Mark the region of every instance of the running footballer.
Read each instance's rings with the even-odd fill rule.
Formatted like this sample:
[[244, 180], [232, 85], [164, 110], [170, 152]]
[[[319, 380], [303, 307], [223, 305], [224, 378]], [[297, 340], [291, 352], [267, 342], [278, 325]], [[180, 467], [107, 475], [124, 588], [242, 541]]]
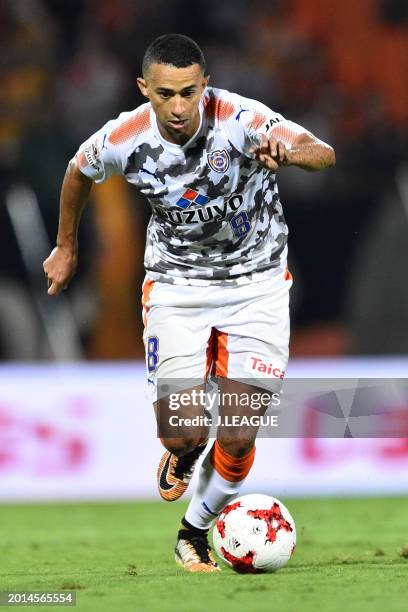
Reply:
[[[250, 394], [281, 381], [287, 365], [289, 337], [289, 290], [293, 281], [287, 267], [287, 230], [276, 182], [276, 172], [283, 166], [295, 166], [315, 172], [335, 164], [335, 151], [304, 128], [257, 101], [208, 85], [204, 57], [198, 45], [185, 35], [171, 34], [159, 37], [150, 44], [143, 59], [143, 76], [136, 81], [148, 102], [108, 122], [80, 146], [76, 156], [69, 162], [62, 188], [57, 245], [44, 264], [50, 295], [58, 294], [70, 282], [77, 266], [77, 233], [80, 216], [93, 182], [99, 183], [118, 173], [147, 197], [152, 209], [145, 251], [146, 276], [143, 287], [143, 311], [147, 377], [157, 409], [157, 379], [205, 380], [215, 374], [222, 390]], [[209, 526], [220, 511], [238, 492], [254, 461], [256, 428], [242, 433], [219, 428], [216, 439], [203, 460], [198, 485], [179, 528], [175, 550], [177, 561], [192, 573], [220, 571], [207, 541]], [[208, 445], [207, 435], [198, 436], [187, 430], [184, 435], [161, 437], [166, 450], [159, 465], [157, 478], [160, 496], [168, 502], [177, 499], [185, 492], [197, 461]], [[191, 403], [190, 415], [203, 414], [204, 406]]]

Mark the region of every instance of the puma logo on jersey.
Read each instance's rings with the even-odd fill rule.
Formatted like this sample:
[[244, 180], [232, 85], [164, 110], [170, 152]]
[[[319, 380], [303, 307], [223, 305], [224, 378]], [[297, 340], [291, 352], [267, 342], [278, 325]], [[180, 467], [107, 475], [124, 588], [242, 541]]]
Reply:
[[139, 171], [142, 172], [143, 172], [152, 176], [157, 180], [159, 180], [155, 172], [152, 172], [144, 168], [143, 168]]
[[245, 112], [249, 112], [249, 109], [247, 109], [243, 108], [240, 104], [240, 109], [235, 118], [237, 122], [238, 121], [239, 121], [241, 114]]

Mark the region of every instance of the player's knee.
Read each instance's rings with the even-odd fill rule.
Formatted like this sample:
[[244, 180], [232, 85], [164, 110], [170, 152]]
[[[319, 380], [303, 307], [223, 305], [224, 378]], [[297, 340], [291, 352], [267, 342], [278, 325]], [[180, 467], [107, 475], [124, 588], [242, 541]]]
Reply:
[[185, 437], [178, 437], [176, 438], [162, 438], [162, 442], [166, 449], [172, 453], [177, 456], [181, 456], [192, 450], [197, 444], [197, 438]]
[[254, 440], [251, 438], [246, 439], [244, 438], [219, 438], [218, 442], [224, 451], [233, 457], [240, 458], [245, 456], [250, 452], [254, 445]]

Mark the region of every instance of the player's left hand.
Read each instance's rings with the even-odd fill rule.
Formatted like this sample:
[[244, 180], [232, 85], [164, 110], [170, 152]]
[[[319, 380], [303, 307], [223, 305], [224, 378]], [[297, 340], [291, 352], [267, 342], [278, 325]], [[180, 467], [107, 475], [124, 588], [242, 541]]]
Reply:
[[250, 152], [254, 155], [256, 160], [264, 167], [272, 171], [276, 171], [281, 165], [288, 165], [289, 161], [289, 152], [284, 143], [272, 137], [269, 138], [264, 135], [260, 135], [260, 143], [258, 147], [257, 146], [251, 147]]

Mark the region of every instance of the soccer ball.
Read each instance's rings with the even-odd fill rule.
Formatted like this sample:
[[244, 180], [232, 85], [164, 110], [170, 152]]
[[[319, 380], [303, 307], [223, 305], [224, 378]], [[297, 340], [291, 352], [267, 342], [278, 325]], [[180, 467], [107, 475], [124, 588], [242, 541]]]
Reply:
[[294, 520], [286, 507], [277, 499], [268, 495], [256, 494], [249, 494], [236, 499], [224, 507], [215, 523], [213, 531], [213, 541], [214, 547], [219, 557], [236, 571], [242, 573], [273, 572], [284, 566], [290, 559], [294, 551], [296, 543], [296, 530]]

